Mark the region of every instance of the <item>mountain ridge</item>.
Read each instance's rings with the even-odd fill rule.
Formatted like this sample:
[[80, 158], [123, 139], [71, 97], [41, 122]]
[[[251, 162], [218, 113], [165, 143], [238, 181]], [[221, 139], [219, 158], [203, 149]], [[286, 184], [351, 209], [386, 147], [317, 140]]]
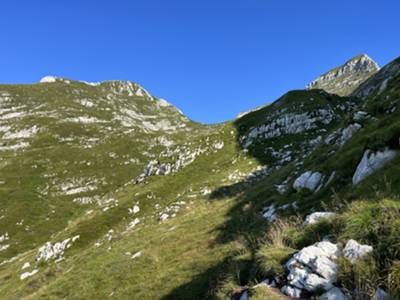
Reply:
[[340, 66], [334, 68], [318, 77], [306, 86], [307, 89], [316, 89], [320, 88], [332, 93], [336, 93], [343, 96], [346, 96], [350, 94], [364, 81], [379, 70], [379, 66], [366, 54], [360, 54], [350, 59]]

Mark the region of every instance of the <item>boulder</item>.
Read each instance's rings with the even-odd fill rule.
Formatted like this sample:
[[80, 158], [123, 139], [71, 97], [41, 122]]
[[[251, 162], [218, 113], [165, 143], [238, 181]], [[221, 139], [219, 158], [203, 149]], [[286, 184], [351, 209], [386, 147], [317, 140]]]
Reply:
[[289, 274], [287, 278], [290, 286], [305, 290], [312, 292], [321, 288], [325, 290], [328, 290], [332, 288], [335, 281], [339, 266], [336, 262], [336, 259], [341, 255], [341, 251], [338, 245], [332, 243], [327, 241], [323, 241], [304, 248], [297, 253], [286, 263], [286, 267], [289, 271]]
[[357, 242], [357, 241], [350, 239], [347, 243], [343, 251], [344, 257], [348, 259], [350, 262], [354, 264], [358, 259], [368, 254], [373, 251], [373, 247], [368, 245], [362, 245]]
[[337, 214], [336, 213], [330, 212], [315, 212], [307, 216], [303, 224], [303, 225], [307, 225], [314, 224], [323, 219], [325, 219], [333, 217]]
[[317, 299], [321, 300], [347, 300], [348, 298], [339, 288], [335, 287], [322, 295]]
[[366, 150], [353, 176], [352, 180], [353, 184], [357, 184], [364, 179], [378, 170], [385, 166], [388, 162], [392, 160], [396, 157], [397, 151], [388, 149], [390, 148], [385, 148], [385, 150], [376, 152], [374, 153], [370, 150]]
[[305, 188], [308, 189], [313, 192], [318, 188], [323, 177], [321, 173], [317, 172], [307, 171], [298, 177], [295, 181], [293, 185], [293, 188], [297, 191], [299, 191]]

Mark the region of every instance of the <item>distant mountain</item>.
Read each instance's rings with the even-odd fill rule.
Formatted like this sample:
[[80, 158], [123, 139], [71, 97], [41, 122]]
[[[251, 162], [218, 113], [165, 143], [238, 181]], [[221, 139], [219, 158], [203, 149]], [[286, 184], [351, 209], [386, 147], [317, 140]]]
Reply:
[[368, 55], [363, 54], [355, 57], [349, 60], [344, 64], [329, 71], [320, 76], [305, 87], [308, 89], [323, 89], [328, 92], [342, 96], [350, 95], [357, 87], [379, 70], [379, 66]]

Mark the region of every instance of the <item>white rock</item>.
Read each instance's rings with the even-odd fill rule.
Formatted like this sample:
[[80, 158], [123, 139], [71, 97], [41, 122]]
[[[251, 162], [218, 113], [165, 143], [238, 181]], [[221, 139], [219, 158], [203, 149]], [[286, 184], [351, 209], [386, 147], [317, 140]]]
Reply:
[[23, 280], [36, 274], [39, 271], [36, 269], [31, 272], [25, 272], [20, 275], [20, 279]]
[[134, 214], [138, 213], [140, 210], [139, 206], [137, 205], [136, 205], [132, 208], [130, 208], [128, 209], [129, 213]]
[[353, 184], [356, 184], [383, 167], [389, 162], [395, 158], [397, 154], [397, 151], [386, 148], [384, 151], [380, 151], [373, 153], [369, 150], [365, 151], [361, 161], [357, 167], [352, 179]]
[[289, 296], [289, 297], [296, 298], [300, 298], [301, 296], [301, 289], [287, 285], [286, 285], [281, 288], [282, 293], [283, 293]]
[[321, 300], [347, 300], [348, 298], [339, 288], [335, 287], [322, 295], [317, 299]]
[[160, 220], [160, 221], [164, 221], [168, 219], [169, 217], [169, 215], [164, 213], [162, 215], [161, 213]]
[[328, 290], [332, 288], [335, 281], [339, 266], [336, 262], [337, 257], [342, 254], [338, 245], [331, 243], [326, 240], [304, 248], [297, 253], [286, 263], [286, 267], [290, 272], [287, 278], [290, 285], [300, 289], [304, 289], [311, 292], [321, 288]]
[[263, 217], [269, 221], [271, 222], [276, 220], [277, 216], [276, 211], [275, 204], [271, 204], [270, 206], [264, 208], [263, 213]]
[[315, 212], [307, 216], [303, 224], [303, 225], [307, 225], [314, 224], [323, 219], [334, 217], [336, 214], [332, 212]]
[[40, 83], [53, 83], [57, 81], [58, 79], [57, 77], [51, 76], [47, 76], [43, 77], [40, 81]]
[[343, 146], [347, 141], [351, 139], [351, 138], [356, 132], [362, 128], [362, 127], [360, 124], [356, 123], [355, 124], [351, 124], [347, 127], [342, 130], [341, 136], [337, 142], [340, 145], [338, 146]]
[[131, 259], [134, 259], [139, 257], [143, 254], [141, 253], [143, 252], [140, 251], [136, 252], [136, 253], [132, 255]]
[[36, 259], [38, 261], [45, 261], [45, 262], [51, 259], [61, 259], [63, 255], [65, 250], [69, 248], [72, 244], [74, 242], [78, 239], [79, 239], [79, 235], [78, 235], [71, 238], [73, 239], [69, 238], [61, 242], [56, 243], [53, 245], [52, 243], [48, 242], [43, 246], [39, 248]]
[[128, 227], [129, 229], [133, 228], [140, 223], [140, 219], [139, 218], [135, 218], [134, 220], [129, 223]]
[[0, 236], [0, 243], [5, 242], [3, 241], [9, 240], [9, 236], [7, 232], [6, 233]]
[[295, 181], [292, 187], [298, 191], [299, 191], [305, 188], [309, 189], [311, 191], [315, 191], [319, 185], [322, 179], [322, 174], [318, 172], [307, 171], [298, 177]]
[[224, 142], [222, 141], [220, 142], [218, 142], [213, 145], [214, 148], [218, 150], [222, 149], [224, 146]]
[[24, 263], [24, 264], [21, 269], [22, 270], [26, 269], [30, 267], [30, 263], [28, 262]]
[[0, 252], [7, 250], [10, 246], [11, 245], [8, 244], [4, 245], [0, 245]]
[[357, 242], [357, 241], [350, 239], [347, 243], [343, 251], [344, 257], [348, 259], [350, 262], [354, 264], [358, 259], [364, 256], [373, 251], [373, 247], [368, 245], [362, 245]]

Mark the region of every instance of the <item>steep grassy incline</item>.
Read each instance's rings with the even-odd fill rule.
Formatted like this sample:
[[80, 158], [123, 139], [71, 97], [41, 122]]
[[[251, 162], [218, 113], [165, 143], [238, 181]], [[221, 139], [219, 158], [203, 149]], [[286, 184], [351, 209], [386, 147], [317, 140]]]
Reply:
[[[165, 101], [152, 97], [138, 85], [129, 82], [113, 81], [94, 85], [63, 79], [54, 79], [53, 82], [47, 78], [43, 83], [30, 85], [0, 85], [0, 200], [0, 235], [8, 233], [7, 248], [0, 252], [0, 259], [10, 258], [33, 246], [38, 246], [48, 240], [51, 235], [61, 230], [72, 220], [85, 211], [84, 206], [100, 206], [103, 210], [119, 204], [112, 194], [125, 184], [136, 179], [150, 161], [162, 153], [165, 159], [175, 160], [177, 155], [175, 149], [184, 147], [189, 136], [200, 136], [209, 130], [188, 120], [174, 107]], [[186, 150], [190, 152], [192, 147], [186, 144]]]

